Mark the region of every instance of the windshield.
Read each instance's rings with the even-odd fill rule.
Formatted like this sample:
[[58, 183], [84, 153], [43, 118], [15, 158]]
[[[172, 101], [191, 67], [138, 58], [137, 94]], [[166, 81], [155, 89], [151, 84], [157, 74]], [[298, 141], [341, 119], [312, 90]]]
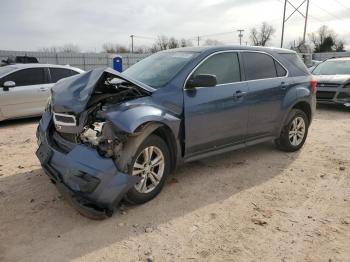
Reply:
[[129, 68], [123, 72], [123, 74], [141, 82], [150, 86], [156, 88], [166, 85], [188, 62], [199, 54], [195, 52], [176, 51], [172, 52], [160, 52], [150, 56], [142, 60]]
[[4, 67], [0, 67], [0, 77], [1, 77], [6, 74], [11, 72], [17, 69], [18, 68], [10, 66], [6, 66]]
[[340, 61], [326, 61], [320, 64], [314, 69], [312, 73], [315, 75], [346, 75], [350, 74], [350, 60], [348, 61], [344, 60], [342, 61], [338, 60]]

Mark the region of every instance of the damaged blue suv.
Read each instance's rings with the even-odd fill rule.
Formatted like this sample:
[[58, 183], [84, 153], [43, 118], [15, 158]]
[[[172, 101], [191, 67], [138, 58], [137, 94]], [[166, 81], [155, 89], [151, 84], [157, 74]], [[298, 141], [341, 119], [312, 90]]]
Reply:
[[289, 152], [299, 150], [304, 144], [315, 107], [316, 83], [295, 52], [283, 49], [234, 46], [220, 47], [205, 47], [174, 49], [156, 53], [139, 62], [122, 73], [109, 69], [97, 69], [59, 81], [52, 89], [52, 94], [37, 130], [38, 146], [37, 155], [43, 168], [51, 180], [81, 213], [91, 218], [101, 219], [112, 215], [119, 202], [123, 199], [133, 203], [140, 204], [150, 200], [160, 192], [168, 175], [180, 164], [273, 139], [279, 149]]

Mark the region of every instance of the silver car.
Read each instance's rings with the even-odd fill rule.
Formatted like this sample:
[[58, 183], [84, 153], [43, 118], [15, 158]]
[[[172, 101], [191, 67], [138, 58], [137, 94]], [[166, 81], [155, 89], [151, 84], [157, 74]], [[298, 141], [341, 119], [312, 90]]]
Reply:
[[315, 77], [318, 82], [317, 89], [317, 102], [324, 103], [341, 104], [350, 107], [350, 58], [333, 58], [325, 61], [316, 66], [312, 73]]
[[1, 67], [0, 68], [0, 121], [7, 119], [20, 118], [41, 115], [45, 108], [46, 103], [50, 94], [50, 89], [58, 80], [85, 72], [82, 70], [74, 67], [66, 66], [43, 64], [15, 64]]

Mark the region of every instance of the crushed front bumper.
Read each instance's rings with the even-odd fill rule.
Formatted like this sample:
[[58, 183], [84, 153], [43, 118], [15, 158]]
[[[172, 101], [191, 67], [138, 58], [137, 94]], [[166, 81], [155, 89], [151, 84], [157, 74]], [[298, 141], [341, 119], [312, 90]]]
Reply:
[[49, 131], [52, 126], [52, 114], [45, 111], [37, 129], [38, 147], [36, 154], [41, 163], [43, 169], [60, 191], [81, 214], [94, 219], [101, 219], [112, 215], [114, 209], [127, 191], [139, 181], [139, 177], [130, 176], [117, 170], [116, 166], [112, 159], [101, 157], [95, 149], [83, 145], [75, 144], [69, 152], [65, 152], [56, 147], [53, 141]]

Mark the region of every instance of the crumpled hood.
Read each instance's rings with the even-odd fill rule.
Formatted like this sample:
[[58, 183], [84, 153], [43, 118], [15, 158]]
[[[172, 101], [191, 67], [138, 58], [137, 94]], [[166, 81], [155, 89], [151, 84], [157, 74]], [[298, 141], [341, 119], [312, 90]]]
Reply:
[[125, 76], [118, 72], [110, 68], [102, 68], [98, 69], [95, 69], [82, 74], [76, 75], [62, 80], [56, 83], [51, 90], [52, 96], [52, 106], [54, 111], [58, 113], [73, 113], [77, 114], [83, 112], [86, 108], [91, 96], [93, 93], [98, 82], [107, 74], [108, 74], [129, 82], [149, 92], [155, 91], [155, 89], [138, 81]]
[[319, 83], [331, 83], [340, 84], [344, 84], [350, 81], [350, 75], [314, 75], [314, 76]]

